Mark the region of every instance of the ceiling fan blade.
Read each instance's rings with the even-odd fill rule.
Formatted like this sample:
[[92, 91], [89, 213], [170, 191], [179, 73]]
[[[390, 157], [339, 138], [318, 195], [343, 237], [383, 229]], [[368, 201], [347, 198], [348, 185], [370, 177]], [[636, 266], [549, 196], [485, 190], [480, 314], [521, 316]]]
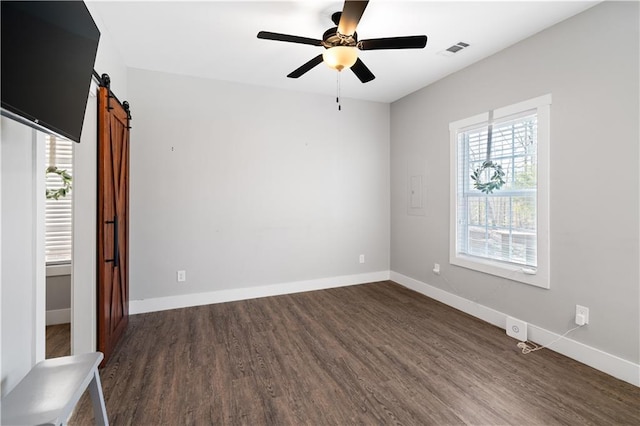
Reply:
[[343, 35], [352, 36], [355, 32], [357, 26], [367, 6], [368, 1], [350, 0], [346, 0], [343, 9], [338, 26], [338, 32]]
[[363, 84], [376, 78], [366, 65], [362, 62], [360, 58], [358, 58], [354, 65], [350, 68]]
[[427, 35], [421, 35], [419, 36], [412, 36], [396, 37], [361, 40], [357, 45], [360, 50], [371, 50], [394, 49], [416, 49], [425, 48], [427, 41]]
[[263, 39], [273, 40], [287, 42], [312, 45], [315, 46], [322, 46], [322, 42], [321, 40], [304, 37], [290, 35], [278, 33], [269, 32], [265, 31], [260, 31], [257, 36], [258, 38]]
[[301, 66], [297, 69], [290, 73], [287, 77], [292, 78], [298, 78], [322, 62], [323, 58], [322, 53]]

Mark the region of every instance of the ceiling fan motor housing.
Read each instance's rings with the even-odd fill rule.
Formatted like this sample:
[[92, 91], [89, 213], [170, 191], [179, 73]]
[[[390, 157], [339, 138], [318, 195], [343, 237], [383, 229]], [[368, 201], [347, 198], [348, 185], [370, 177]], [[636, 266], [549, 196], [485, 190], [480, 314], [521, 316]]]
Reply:
[[333, 27], [324, 32], [322, 39], [323, 41], [322, 45], [327, 49], [333, 47], [340, 46], [344, 46], [357, 47], [357, 33], [353, 32], [355, 33], [351, 36], [347, 36], [339, 33], [337, 27]]

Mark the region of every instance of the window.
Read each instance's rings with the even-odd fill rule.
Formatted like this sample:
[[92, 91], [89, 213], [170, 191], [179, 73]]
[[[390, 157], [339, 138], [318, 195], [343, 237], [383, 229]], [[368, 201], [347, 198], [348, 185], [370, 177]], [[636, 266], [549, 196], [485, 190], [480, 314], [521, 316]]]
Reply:
[[[483, 272], [542, 287], [549, 288], [548, 190], [548, 168], [550, 113], [551, 95], [541, 97], [454, 122], [450, 124], [452, 173], [451, 200], [450, 263]], [[486, 161], [499, 165], [504, 173], [502, 186], [492, 191], [477, 190], [473, 174], [479, 174], [478, 182], [487, 183], [495, 170], [490, 169], [479, 172]]]
[[[45, 207], [45, 254], [47, 265], [67, 263], [71, 262], [72, 244], [72, 192], [58, 199], [47, 199]], [[46, 139], [45, 160], [47, 167], [53, 166], [66, 171], [69, 175], [73, 175], [73, 149], [71, 141], [47, 134]], [[54, 173], [46, 173], [46, 189], [51, 190], [57, 190], [63, 186], [62, 178]]]

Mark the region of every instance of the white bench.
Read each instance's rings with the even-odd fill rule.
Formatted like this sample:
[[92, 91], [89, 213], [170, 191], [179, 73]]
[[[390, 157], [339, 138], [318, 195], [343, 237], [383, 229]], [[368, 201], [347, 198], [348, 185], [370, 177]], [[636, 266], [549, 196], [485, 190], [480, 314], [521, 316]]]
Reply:
[[2, 412], [1, 421], [2, 425], [65, 425], [77, 403], [88, 386], [92, 400], [96, 424], [108, 426], [108, 422], [98, 367], [103, 358], [103, 354], [99, 352], [49, 359], [36, 364], [17, 386], [2, 399]]

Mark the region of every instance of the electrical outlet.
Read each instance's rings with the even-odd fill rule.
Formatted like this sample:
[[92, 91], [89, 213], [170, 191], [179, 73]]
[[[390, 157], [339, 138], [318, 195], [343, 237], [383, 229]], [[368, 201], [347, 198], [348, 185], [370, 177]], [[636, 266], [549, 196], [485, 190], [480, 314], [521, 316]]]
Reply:
[[359, 257], [359, 263], [364, 264], [365, 262], [365, 255], [363, 254], [362, 253]]
[[580, 305], [576, 305], [575, 323], [578, 325], [585, 325], [589, 323], [589, 308]]
[[177, 271], [177, 281], [180, 282], [185, 282], [186, 280], [186, 271], [184, 270], [181, 270]]
[[523, 321], [511, 317], [507, 317], [506, 322], [506, 334], [511, 337], [517, 339], [522, 342], [527, 341], [527, 323]]
[[437, 275], [440, 275], [440, 265], [438, 263], [434, 263], [433, 273]]

